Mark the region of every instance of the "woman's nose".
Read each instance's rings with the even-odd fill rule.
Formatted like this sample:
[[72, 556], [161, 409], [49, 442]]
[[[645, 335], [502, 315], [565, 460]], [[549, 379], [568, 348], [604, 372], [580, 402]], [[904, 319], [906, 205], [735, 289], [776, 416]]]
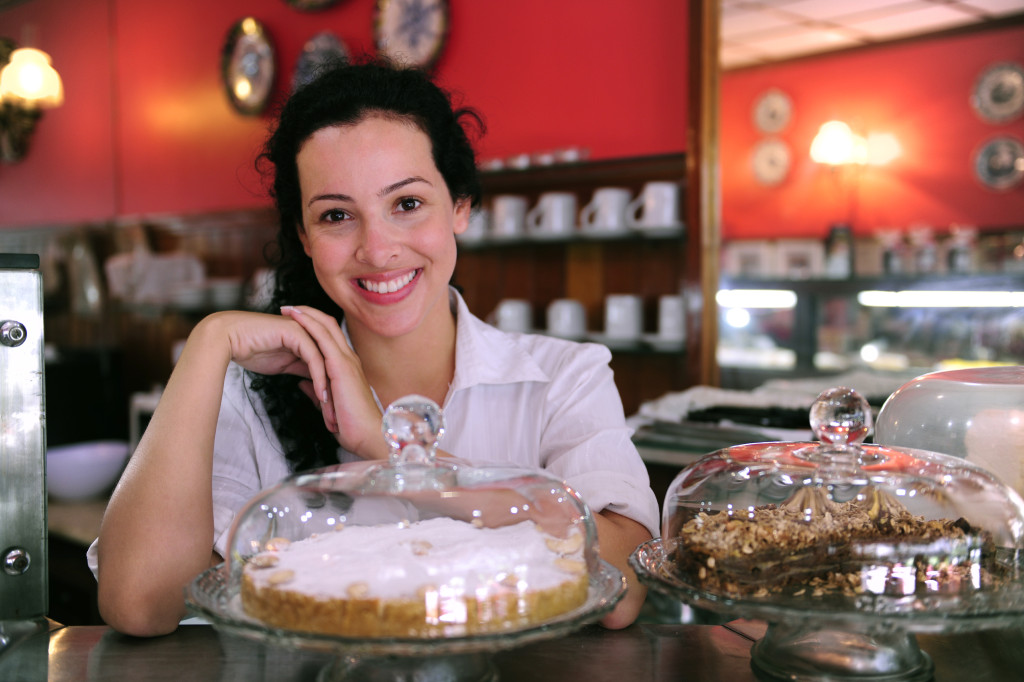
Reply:
[[401, 246], [396, 239], [392, 227], [383, 220], [367, 220], [361, 227], [359, 243], [357, 247], [356, 256], [359, 261], [375, 267], [381, 267], [387, 265], [389, 261], [397, 257]]

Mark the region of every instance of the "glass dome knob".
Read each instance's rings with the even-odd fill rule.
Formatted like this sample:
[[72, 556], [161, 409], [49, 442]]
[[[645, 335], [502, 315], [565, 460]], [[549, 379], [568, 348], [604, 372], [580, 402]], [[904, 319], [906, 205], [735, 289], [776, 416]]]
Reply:
[[437, 445], [445, 430], [444, 416], [439, 406], [431, 399], [418, 395], [409, 395], [394, 402], [387, 408], [382, 421], [382, 432], [391, 449], [390, 461], [393, 465], [416, 464], [431, 464], [435, 459]]
[[862, 443], [872, 429], [873, 421], [869, 404], [866, 399], [852, 389], [841, 387], [825, 390], [817, 397], [810, 411], [810, 426], [817, 437], [823, 443], [839, 446], [856, 446]]

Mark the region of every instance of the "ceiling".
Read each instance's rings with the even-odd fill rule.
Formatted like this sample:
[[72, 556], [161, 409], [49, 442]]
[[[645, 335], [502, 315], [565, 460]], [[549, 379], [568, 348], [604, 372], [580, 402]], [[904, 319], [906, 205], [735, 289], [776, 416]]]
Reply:
[[1024, 0], [721, 0], [721, 65], [723, 69], [738, 68], [961, 28], [1024, 14]]

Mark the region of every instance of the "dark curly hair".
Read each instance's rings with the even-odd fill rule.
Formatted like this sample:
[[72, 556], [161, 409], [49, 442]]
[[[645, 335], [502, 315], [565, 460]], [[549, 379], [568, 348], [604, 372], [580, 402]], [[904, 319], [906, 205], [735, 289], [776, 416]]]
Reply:
[[[282, 305], [309, 305], [334, 316], [340, 323], [343, 312], [321, 287], [298, 236], [302, 225], [301, 192], [296, 158], [303, 144], [318, 130], [333, 126], [355, 125], [369, 116], [378, 115], [412, 122], [430, 138], [434, 162], [446, 183], [453, 201], [470, 200], [472, 206], [478, 205], [481, 193], [474, 152], [464, 122], [483, 132], [485, 124], [473, 109], [453, 107], [452, 98], [421, 70], [397, 66], [378, 60], [332, 67], [295, 92], [281, 108], [275, 125], [256, 164], [259, 171], [273, 180], [269, 191], [277, 206], [280, 220], [275, 252], [267, 254], [275, 273], [275, 287], [268, 311], [278, 311]], [[324, 425], [319, 409], [298, 389], [299, 377], [287, 375], [250, 375], [252, 388], [261, 396], [270, 421], [282, 444], [292, 471], [300, 471], [336, 463], [338, 443]]]

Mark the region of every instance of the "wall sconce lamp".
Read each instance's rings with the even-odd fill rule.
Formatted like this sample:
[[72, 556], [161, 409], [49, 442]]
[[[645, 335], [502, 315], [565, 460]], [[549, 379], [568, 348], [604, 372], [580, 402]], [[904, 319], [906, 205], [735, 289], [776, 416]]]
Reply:
[[865, 137], [855, 134], [848, 124], [834, 119], [823, 124], [812, 142], [810, 154], [813, 161], [833, 166], [850, 164], [861, 165], [886, 165], [899, 156], [902, 150], [898, 140], [893, 135], [886, 133], [872, 133]]
[[0, 160], [6, 163], [13, 163], [23, 159], [28, 149], [29, 141], [42, 114], [43, 109], [60, 106], [63, 102], [63, 86], [59, 75], [51, 65], [50, 57], [44, 52], [33, 48], [14, 49], [14, 43], [10, 39], [0, 38]]

